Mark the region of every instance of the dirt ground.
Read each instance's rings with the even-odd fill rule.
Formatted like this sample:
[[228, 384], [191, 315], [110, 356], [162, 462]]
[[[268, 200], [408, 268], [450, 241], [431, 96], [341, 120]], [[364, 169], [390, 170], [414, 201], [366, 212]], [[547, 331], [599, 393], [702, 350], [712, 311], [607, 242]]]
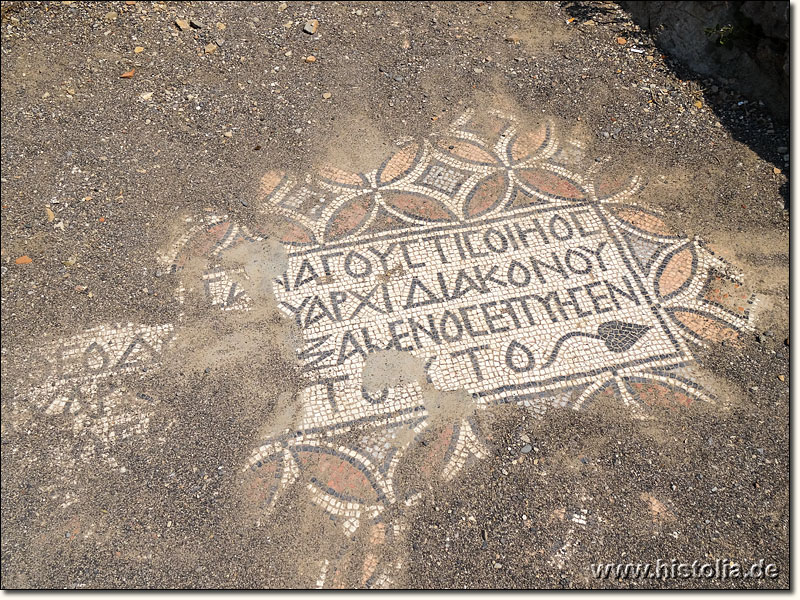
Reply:
[[[615, 3], [167, 2], [2, 2], [2, 588], [287, 588], [380, 586], [414, 588], [787, 588], [789, 584], [789, 270], [788, 125], [718, 82], [697, 78], [663, 54]], [[312, 480], [292, 483], [264, 510], [271, 478], [253, 480], [245, 465], [260, 441], [296, 426], [303, 380], [300, 331], [279, 307], [270, 282], [286, 269], [286, 252], [270, 239], [220, 256], [213, 268], [244, 269], [252, 311], [211, 310], [202, 289], [207, 260], [195, 254], [176, 272], [160, 262], [199, 219], [219, 214], [268, 238], [285, 228], [263, 206], [265, 172], [283, 171], [300, 178], [326, 164], [363, 174], [384, 165], [398, 139], [443, 136], [466, 110], [481, 115], [499, 108], [532, 129], [548, 118], [560, 137], [577, 139], [590, 162], [597, 156], [608, 179], [641, 176], [637, 205], [659, 213], [669, 229], [703, 241], [741, 273], [744, 287], [759, 298], [752, 329], [721, 343], [693, 346], [693, 377], [714, 392], [715, 401], [649, 407], [647, 419], [638, 419], [609, 392], [581, 411], [555, 408], [538, 417], [522, 405], [507, 404], [476, 412], [465, 390], [441, 391], [425, 379], [425, 364], [406, 353], [380, 352], [367, 359], [364, 384], [370, 394], [386, 386], [417, 384], [426, 400], [430, 427], [396, 438], [405, 451], [393, 475], [398, 502], [387, 506], [383, 523], [350, 531], [306, 497]], [[776, 579], [606, 579], [593, 577], [590, 564], [657, 561], [712, 562], [775, 563]], [[106, 368], [106, 355], [68, 357], [63, 348], [83, 345], [93, 328], [131, 323], [153, 355], [139, 355], [109, 379], [91, 379]], [[429, 466], [439, 437], [449, 425], [470, 418], [486, 452], [447, 480]], [[83, 378], [60, 405], [47, 390], [68, 378], [68, 369]], [[359, 433], [351, 431], [335, 438], [346, 447]]]

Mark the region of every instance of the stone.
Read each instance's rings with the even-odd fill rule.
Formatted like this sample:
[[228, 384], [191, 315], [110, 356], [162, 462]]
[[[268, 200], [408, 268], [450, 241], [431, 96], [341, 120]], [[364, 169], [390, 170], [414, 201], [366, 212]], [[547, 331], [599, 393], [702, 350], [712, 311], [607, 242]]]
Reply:
[[319, 21], [315, 19], [308, 21], [304, 24], [303, 32], [312, 35], [316, 33], [319, 27]]
[[138, 46], [134, 48], [134, 53], [137, 54], [138, 54], [144, 51], [144, 47], [140, 46]]
[[530, 453], [532, 449], [532, 447], [530, 444], [526, 444], [522, 447], [521, 452], [524, 454]]
[[323, 99], [330, 99], [332, 96], [333, 95], [329, 92], [326, 92], [322, 94]]
[[191, 27], [189, 20], [185, 19], [176, 19], [175, 21], [175, 25], [182, 31], [186, 31], [190, 29]]
[[113, 11], [106, 13], [104, 17], [106, 21], [107, 21], [111, 22], [116, 20], [118, 16], [117, 12]]
[[309, 55], [304, 59], [306, 63], [311, 63], [316, 62], [316, 57], [312, 55]]
[[206, 45], [204, 49], [206, 54], [211, 54], [215, 52], [218, 48], [218, 46], [214, 43], [210, 43]]

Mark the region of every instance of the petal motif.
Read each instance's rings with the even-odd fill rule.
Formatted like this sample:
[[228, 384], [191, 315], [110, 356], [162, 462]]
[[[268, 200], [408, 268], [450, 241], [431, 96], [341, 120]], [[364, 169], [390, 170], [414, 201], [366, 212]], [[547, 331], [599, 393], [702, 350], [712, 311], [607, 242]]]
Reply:
[[531, 130], [522, 132], [515, 137], [509, 146], [509, 154], [510, 158], [513, 163], [524, 161], [534, 156], [546, 143], [548, 139], [548, 129], [547, 124], [543, 123]]
[[456, 158], [473, 164], [488, 165], [494, 165], [499, 163], [493, 155], [474, 143], [463, 139], [450, 138], [446, 138], [438, 142], [439, 149], [450, 154]]
[[341, 186], [355, 188], [364, 187], [367, 183], [366, 179], [360, 174], [347, 171], [328, 165], [326, 165], [319, 169], [319, 174], [323, 179]]
[[498, 172], [478, 183], [474, 189], [468, 195], [464, 204], [464, 218], [473, 218], [481, 215], [487, 212], [496, 206], [506, 198], [509, 183], [504, 172]]
[[670, 229], [661, 219], [646, 211], [633, 207], [617, 207], [611, 209], [615, 216], [631, 225], [637, 229], [645, 232], [662, 236], [668, 236], [675, 237]]
[[564, 199], [576, 200], [585, 198], [585, 194], [577, 185], [566, 178], [558, 174], [551, 171], [540, 169], [523, 169], [517, 172], [517, 176], [529, 187], [546, 195]]
[[675, 250], [668, 254], [657, 271], [656, 291], [660, 298], [666, 299], [677, 294], [690, 284], [697, 265], [697, 258], [693, 250], [693, 244], [689, 243]]
[[434, 222], [438, 222], [455, 220], [455, 217], [447, 207], [437, 200], [433, 198], [419, 194], [405, 193], [384, 193], [382, 196], [387, 205], [409, 217]]
[[419, 159], [421, 153], [419, 143], [413, 142], [403, 147], [390, 157], [380, 170], [378, 174], [377, 179], [380, 185], [385, 185], [400, 179], [415, 167]]
[[302, 466], [303, 470], [312, 476], [311, 482], [322, 487], [323, 491], [332, 492], [344, 499], [352, 499], [359, 502], [371, 504], [379, 500], [378, 493], [366, 474], [366, 466], [356, 459], [329, 448], [312, 446], [301, 446], [296, 454]]
[[327, 241], [334, 241], [356, 232], [368, 219], [375, 202], [374, 198], [374, 194], [362, 194], [348, 201], [335, 212], [328, 222], [324, 236]]

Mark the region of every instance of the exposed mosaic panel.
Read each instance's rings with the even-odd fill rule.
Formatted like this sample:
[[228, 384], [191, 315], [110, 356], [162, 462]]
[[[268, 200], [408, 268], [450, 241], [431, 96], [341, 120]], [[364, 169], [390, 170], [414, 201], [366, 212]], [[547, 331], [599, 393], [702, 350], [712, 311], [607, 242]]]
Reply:
[[[261, 521], [268, 522], [282, 494], [291, 486], [305, 486], [309, 502], [331, 516], [345, 540], [340, 551], [322, 557], [309, 585], [340, 587], [356, 547], [363, 586], [391, 587], [404, 566], [401, 541], [408, 526], [408, 511], [426, 491], [396, 489], [397, 468], [408, 455], [422, 456], [423, 476], [454, 480], [470, 461], [488, 456], [489, 446], [476, 425], [475, 412], [508, 402], [523, 406], [540, 419], [552, 408], [583, 410], [601, 395], [612, 395], [637, 418], [647, 418], [648, 405], [714, 400], [690, 375], [694, 345], [734, 339], [750, 326], [756, 297], [746, 292], [738, 273], [699, 241], [671, 233], [658, 215], [631, 203], [643, 182], [636, 176], [616, 182], [603, 174], [604, 161], [586, 158], [579, 142], [558, 139], [550, 122], [526, 131], [509, 115], [465, 113], [446, 134], [398, 142], [396, 150], [377, 170], [355, 174], [328, 166], [308, 175], [267, 172], [261, 183], [260, 211], [265, 223], [277, 222], [288, 261], [286, 271], [271, 283], [275, 302], [302, 334], [303, 345], [296, 349], [305, 384], [296, 400], [300, 409], [297, 423], [258, 442], [244, 468], [244, 494], [261, 508]], [[245, 290], [246, 271], [220, 269], [218, 260], [229, 249], [267, 238], [266, 231], [251, 231], [223, 215], [186, 220], [186, 232], [159, 261], [176, 274], [196, 258], [208, 268], [195, 282], [187, 269], [173, 297], [181, 304], [187, 290], [202, 289], [210, 309], [249, 312], [255, 303]], [[389, 350], [410, 353], [425, 365], [425, 380], [374, 390], [364, 384], [364, 368], [371, 355]], [[430, 428], [429, 391], [464, 392], [470, 416], [436, 428], [433, 443], [418, 443]], [[588, 525], [603, 518], [582, 507], [560, 517], [569, 527], [550, 563], [563, 566]], [[130, 363], [130, 357], [99, 353], [83, 344], [78, 380], [88, 387], [113, 365]], [[70, 412], [72, 406], [54, 382], [46, 395], [54, 411]]]

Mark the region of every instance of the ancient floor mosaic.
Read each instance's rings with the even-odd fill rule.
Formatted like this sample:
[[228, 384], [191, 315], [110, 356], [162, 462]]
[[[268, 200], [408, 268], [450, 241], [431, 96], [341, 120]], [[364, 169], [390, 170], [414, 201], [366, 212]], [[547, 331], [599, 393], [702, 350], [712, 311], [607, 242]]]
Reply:
[[[699, 240], [672, 234], [658, 216], [632, 202], [642, 183], [635, 175], [625, 182], [607, 179], [603, 161], [585, 155], [578, 141], [559, 140], [550, 122], [526, 131], [511, 116], [464, 114], [446, 133], [426, 140], [400, 140], [393, 155], [377, 170], [358, 174], [327, 167], [310, 175], [270, 172], [262, 179], [260, 209], [266, 223], [279, 222], [289, 267], [271, 283], [276, 303], [302, 334], [304, 345], [296, 350], [306, 384], [296, 400], [302, 415], [292, 427], [257, 442], [244, 470], [248, 492], [261, 503], [265, 520], [288, 487], [303, 480], [310, 500], [339, 524], [346, 537], [368, 529], [362, 584], [389, 587], [404, 563], [401, 555], [388, 559], [378, 549], [395, 545], [408, 525], [401, 508], [419, 502], [422, 492], [398, 495], [393, 479], [403, 453], [425, 452], [438, 461], [438, 476], [452, 480], [469, 460], [486, 456], [489, 449], [471, 416], [452, 423], [438, 438], [437, 447], [417, 448], [415, 440], [429, 424], [423, 385], [443, 391], [465, 390], [476, 411], [505, 403], [521, 404], [539, 419], [550, 409], [585, 409], [601, 394], [611, 393], [637, 417], [646, 418], [649, 403], [709, 401], [714, 397], [690, 377], [693, 345], [732, 339], [750, 327], [755, 298], [743, 289], [738, 273]], [[126, 369], [157, 368], [161, 350], [172, 341], [179, 323], [156, 326], [105, 326], [55, 344], [50, 355], [62, 364], [58, 376], [27, 396], [49, 410], [73, 415], [96, 403], [104, 375]], [[223, 216], [188, 219], [186, 233], [159, 261], [177, 274], [189, 260], [200, 256], [208, 266], [200, 281], [183, 280], [174, 297], [182, 303], [186, 287], [202, 286], [210, 309], [248, 312], [255, 304], [246, 291], [246, 269], [223, 270], [217, 260], [231, 249], [266, 239], [268, 229], [250, 230]], [[427, 381], [369, 390], [362, 379], [369, 356], [387, 350], [407, 352], [423, 361]], [[116, 414], [112, 397], [88, 426], [110, 433], [124, 421], [124, 436], [147, 427], [146, 414]], [[587, 520], [587, 508], [576, 507], [568, 541], [551, 560], [561, 565]], [[337, 556], [320, 557], [317, 586], [337, 586]]]

